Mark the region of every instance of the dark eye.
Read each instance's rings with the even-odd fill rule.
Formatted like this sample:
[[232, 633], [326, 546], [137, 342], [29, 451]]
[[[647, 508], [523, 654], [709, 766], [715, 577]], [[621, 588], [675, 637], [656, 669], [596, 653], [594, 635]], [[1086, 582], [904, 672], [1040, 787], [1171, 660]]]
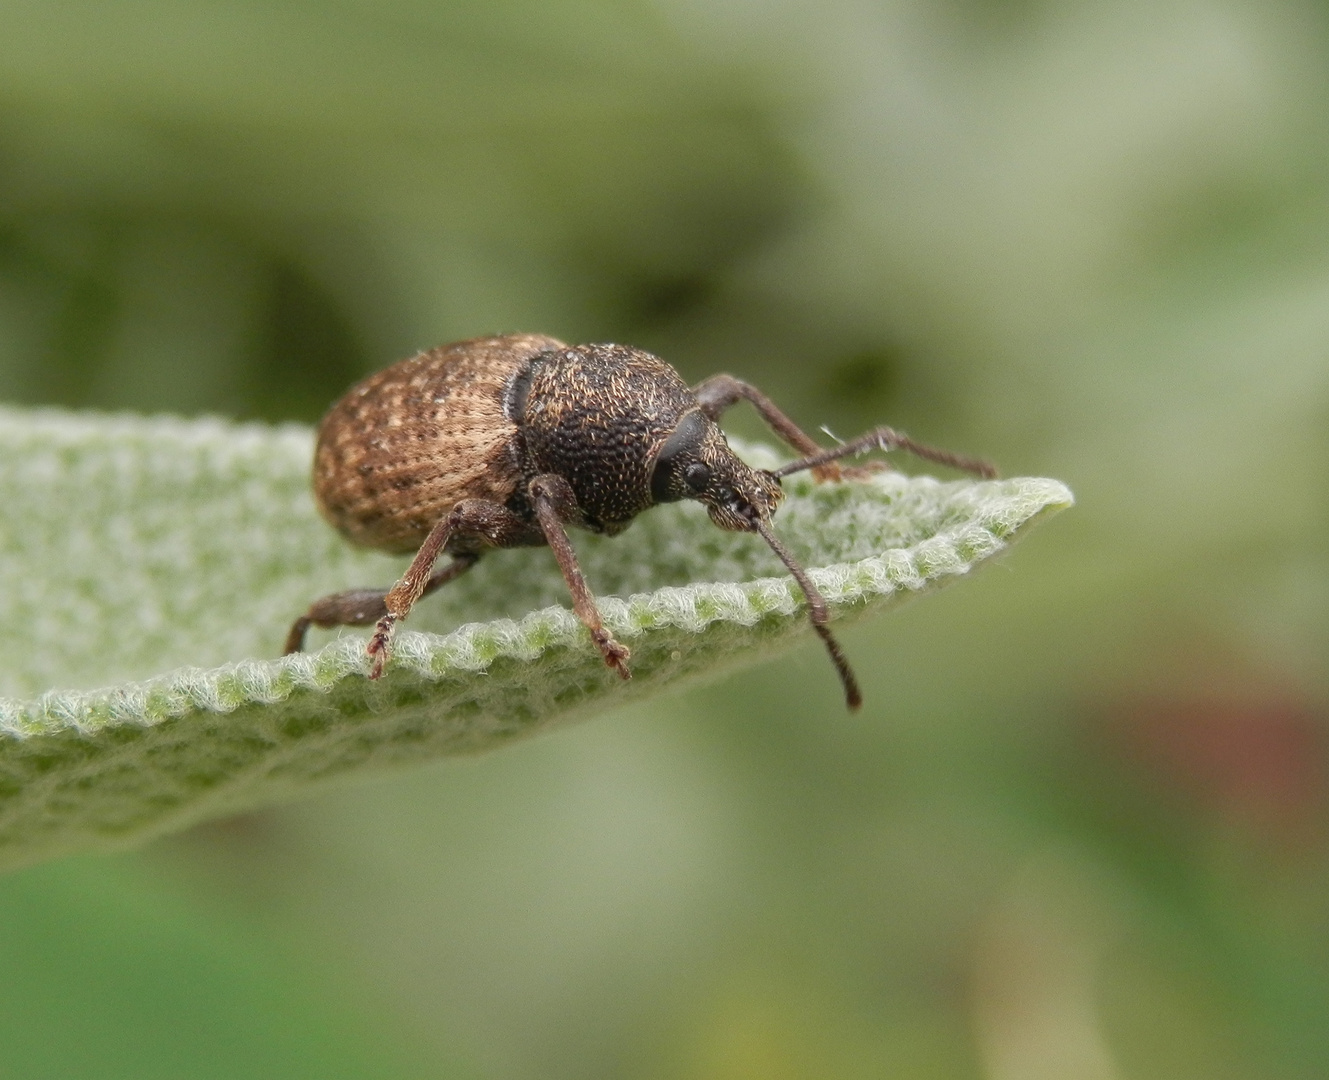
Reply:
[[711, 478], [712, 474], [711, 469], [705, 464], [701, 462], [695, 462], [688, 465], [683, 473], [683, 480], [693, 492], [699, 492], [705, 489]]

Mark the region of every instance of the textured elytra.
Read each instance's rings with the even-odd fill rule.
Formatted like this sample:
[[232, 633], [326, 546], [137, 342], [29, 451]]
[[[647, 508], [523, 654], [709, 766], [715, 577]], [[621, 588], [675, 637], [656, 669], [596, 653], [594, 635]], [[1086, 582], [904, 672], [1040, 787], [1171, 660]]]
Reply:
[[[311, 433], [296, 428], [0, 410], [0, 634], [8, 660], [0, 674], [0, 814], [0, 865], [16, 865], [56, 853], [123, 845], [206, 817], [284, 799], [333, 777], [449, 754], [488, 749], [560, 721], [770, 655], [809, 634], [798, 591], [757, 537], [716, 530], [700, 505], [674, 504], [651, 511], [615, 540], [577, 533], [575, 543], [610, 630], [633, 648], [633, 681], [625, 684], [607, 669], [566, 604], [566, 588], [546, 548], [495, 552], [468, 576], [418, 606], [400, 637], [392, 668], [378, 685], [366, 680], [362, 633], [312, 635], [312, 653], [275, 660], [290, 616], [310, 596], [354, 585], [389, 584], [405, 560], [354, 550], [319, 520], [307, 487]], [[945, 483], [890, 472], [868, 482], [816, 485], [807, 477], [790, 478], [789, 498], [774, 520], [838, 615], [859, 615], [954, 578], [1001, 549], [1032, 519], [1071, 501], [1065, 486], [1044, 479]], [[742, 448], [756, 465], [774, 464], [772, 451]], [[838, 694], [827, 672], [827, 707], [839, 711]]]
[[535, 356], [563, 345], [544, 335], [511, 335], [465, 341], [431, 350], [388, 367], [356, 385], [330, 409], [320, 425], [314, 465], [314, 490], [327, 519], [356, 543], [397, 553], [417, 550], [433, 525], [463, 499], [480, 499], [505, 504], [521, 479], [521, 463], [514, 440], [519, 427], [505, 413], [505, 393], [511, 378]]

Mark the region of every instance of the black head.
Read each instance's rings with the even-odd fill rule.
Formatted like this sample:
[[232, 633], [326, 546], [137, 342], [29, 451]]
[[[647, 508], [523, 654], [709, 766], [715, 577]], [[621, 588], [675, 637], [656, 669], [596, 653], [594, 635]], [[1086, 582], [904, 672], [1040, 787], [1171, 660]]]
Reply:
[[861, 704], [861, 696], [856, 680], [838, 643], [828, 628], [829, 614], [825, 601], [803, 568], [773, 532], [770, 517], [784, 497], [778, 477], [771, 472], [750, 467], [735, 456], [717, 425], [698, 410], [686, 412], [657, 455], [652, 478], [652, 496], [657, 503], [691, 498], [704, 503], [713, 522], [724, 530], [758, 532], [792, 574], [808, 601], [810, 620], [824, 643], [842, 681], [848, 706], [856, 710]]
[[757, 520], [768, 521], [784, 497], [779, 480], [770, 472], [750, 467], [735, 455], [718, 426], [698, 409], [686, 413], [660, 449], [652, 475], [652, 495], [656, 503], [693, 499], [705, 504], [715, 525], [730, 531], [757, 531]]

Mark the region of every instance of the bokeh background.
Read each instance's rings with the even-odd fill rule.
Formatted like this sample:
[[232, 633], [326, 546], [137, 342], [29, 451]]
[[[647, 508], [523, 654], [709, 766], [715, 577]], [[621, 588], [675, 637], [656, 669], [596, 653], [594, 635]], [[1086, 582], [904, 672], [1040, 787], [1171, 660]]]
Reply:
[[[0, 879], [0, 1077], [705, 1078], [990, 1078], [994, 1080], [1305, 1078], [1329, 1076], [1329, 679], [1329, 6], [1317, 0], [137, 0], [10, 0], [0, 5], [0, 397], [9, 402], [311, 421], [353, 378], [428, 345], [503, 329], [638, 344], [664, 355], [692, 379], [725, 369], [761, 384], [806, 426], [850, 434], [876, 421], [1073, 486], [1080, 503], [974, 580], [845, 634], [868, 704], [848, 717], [820, 649], [480, 758], [380, 779], [276, 811], [214, 824], [125, 856], [67, 860]], [[761, 433], [740, 409], [733, 430]]]

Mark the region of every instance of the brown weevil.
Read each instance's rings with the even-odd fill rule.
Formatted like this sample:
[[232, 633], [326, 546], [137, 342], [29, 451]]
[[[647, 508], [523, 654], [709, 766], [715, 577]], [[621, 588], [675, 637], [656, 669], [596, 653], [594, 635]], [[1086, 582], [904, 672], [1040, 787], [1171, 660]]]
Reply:
[[[988, 463], [918, 444], [885, 426], [831, 449], [822, 449], [754, 386], [728, 375], [716, 375], [691, 388], [669, 364], [642, 350], [614, 344], [567, 345], [544, 335], [516, 334], [472, 339], [423, 352], [363, 380], [329, 410], [319, 428], [313, 473], [314, 494], [325, 518], [354, 544], [416, 556], [392, 589], [356, 589], [318, 599], [290, 628], [285, 652], [301, 651], [308, 626], [376, 625], [367, 647], [373, 680], [381, 676], [390, 655], [393, 630], [418, 600], [467, 571], [488, 549], [549, 545], [571, 593], [574, 609], [609, 666], [627, 679], [629, 651], [605, 629], [566, 532], [569, 525], [612, 536], [653, 505], [685, 499], [699, 500], [720, 529], [758, 533], [786, 566], [806, 597], [812, 622], [840, 676], [849, 709], [862, 704], [856, 679], [828, 625], [828, 606], [806, 573], [772, 531], [771, 516], [783, 498], [780, 478], [810, 468], [820, 480], [841, 479], [838, 459], [876, 449], [904, 449], [922, 458], [988, 477], [996, 474]], [[752, 469], [732, 452], [716, 420], [740, 399], [750, 402], [779, 437], [804, 456], [775, 470]], [[434, 565], [444, 552], [451, 562], [435, 572]]]

